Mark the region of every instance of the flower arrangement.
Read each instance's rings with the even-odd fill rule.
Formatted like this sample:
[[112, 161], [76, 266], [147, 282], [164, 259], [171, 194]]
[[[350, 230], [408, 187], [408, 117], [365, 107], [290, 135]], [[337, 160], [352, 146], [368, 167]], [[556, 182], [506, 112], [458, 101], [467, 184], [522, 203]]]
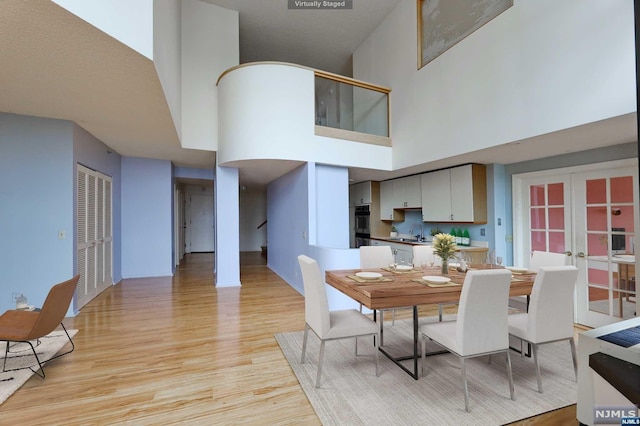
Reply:
[[449, 234], [439, 233], [434, 236], [433, 241], [433, 247], [434, 253], [440, 257], [445, 261], [450, 258], [455, 257], [455, 252], [457, 247], [455, 241], [455, 237]]

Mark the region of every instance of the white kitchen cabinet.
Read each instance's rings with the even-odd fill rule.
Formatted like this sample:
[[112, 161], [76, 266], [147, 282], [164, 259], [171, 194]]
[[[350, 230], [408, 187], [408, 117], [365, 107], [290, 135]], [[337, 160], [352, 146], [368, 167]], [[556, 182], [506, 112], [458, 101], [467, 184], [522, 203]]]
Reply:
[[371, 186], [371, 181], [367, 181], [350, 185], [349, 191], [350, 207], [371, 204], [372, 195]]
[[484, 165], [473, 164], [427, 173], [421, 175], [422, 208], [423, 222], [448, 222], [487, 223], [486, 167]]
[[382, 181], [380, 184], [380, 220], [394, 220], [393, 185], [393, 181], [389, 180], [390, 181]]
[[399, 212], [394, 212], [394, 209], [400, 210], [408, 208], [420, 208], [422, 196], [421, 191], [421, 182], [420, 175], [417, 175], [380, 182], [381, 220], [404, 220], [404, 215]]

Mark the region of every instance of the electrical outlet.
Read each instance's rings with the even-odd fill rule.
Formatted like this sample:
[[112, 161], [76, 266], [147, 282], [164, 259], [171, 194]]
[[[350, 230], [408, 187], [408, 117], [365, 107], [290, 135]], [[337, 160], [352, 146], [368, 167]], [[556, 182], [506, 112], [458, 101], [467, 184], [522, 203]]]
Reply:
[[481, 228], [480, 231], [480, 235], [482, 236], [486, 236], [486, 233], [485, 228]]
[[506, 235], [505, 238], [507, 243], [512, 243], [513, 241], [513, 235], [509, 234], [510, 235]]

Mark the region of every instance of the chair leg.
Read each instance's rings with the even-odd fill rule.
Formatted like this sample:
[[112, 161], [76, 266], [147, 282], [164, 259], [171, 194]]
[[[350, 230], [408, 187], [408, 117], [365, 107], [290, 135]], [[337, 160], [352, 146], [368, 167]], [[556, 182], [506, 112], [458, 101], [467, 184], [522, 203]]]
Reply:
[[384, 313], [381, 309], [379, 312], [380, 324], [379, 343], [380, 347], [384, 345], [383, 338], [384, 340], [384, 333], [383, 329], [384, 321]]
[[377, 337], [379, 338], [375, 339], [375, 344], [374, 346], [375, 350], [376, 370], [376, 376], [379, 376], [379, 341], [380, 343], [379, 334]]
[[321, 341], [318, 364], [316, 382], [316, 386], [314, 387], [319, 388], [320, 386], [320, 382], [324, 352], [325, 342], [326, 341], [322, 340]]
[[461, 371], [463, 380], [463, 384], [465, 403], [465, 408], [466, 412], [470, 412], [469, 407], [469, 397], [467, 380], [466, 373], [465, 359], [462, 357], [460, 358], [461, 364]]
[[439, 322], [442, 322], [443, 312], [443, 306], [442, 304], [438, 304], [438, 314]]
[[421, 377], [424, 377], [425, 373], [426, 349], [426, 341], [427, 337], [423, 335], [422, 334], [421, 343], [421, 374], [420, 372]]
[[574, 338], [570, 338], [569, 341], [571, 347], [572, 357], [574, 369], [575, 376], [577, 382], [577, 362], [576, 349], [575, 342]]
[[392, 309], [392, 326], [396, 325], [395, 324], [396, 309], [395, 311], [395, 309]]
[[508, 348], [506, 352], [507, 356], [507, 369], [509, 384], [510, 394], [511, 400], [515, 400], [514, 387], [512, 369], [510, 354], [509, 350]]
[[538, 348], [536, 344], [532, 344], [532, 349], [535, 367], [537, 376], [538, 392], [543, 393], [542, 386], [540, 370], [537, 352]]
[[6, 362], [8, 357], [9, 349], [9, 341], [6, 342], [6, 347], [4, 360], [3, 365], [3, 370], [1, 371], [5, 372], [7, 371], [6, 368]]
[[307, 341], [308, 333], [309, 329], [309, 325], [305, 323], [305, 328], [303, 338], [302, 353], [301, 360], [301, 364], [304, 364], [305, 360], [305, 356]]
[[355, 340], [355, 356], [358, 356], [358, 339], [356, 335]]

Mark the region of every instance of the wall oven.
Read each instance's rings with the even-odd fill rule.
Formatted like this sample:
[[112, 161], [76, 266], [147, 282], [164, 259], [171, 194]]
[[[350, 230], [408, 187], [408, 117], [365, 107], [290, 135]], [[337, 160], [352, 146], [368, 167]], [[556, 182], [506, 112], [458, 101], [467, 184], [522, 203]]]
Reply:
[[370, 245], [370, 208], [368, 204], [363, 206], [355, 206], [355, 244], [356, 248], [357, 248], [363, 245]]

